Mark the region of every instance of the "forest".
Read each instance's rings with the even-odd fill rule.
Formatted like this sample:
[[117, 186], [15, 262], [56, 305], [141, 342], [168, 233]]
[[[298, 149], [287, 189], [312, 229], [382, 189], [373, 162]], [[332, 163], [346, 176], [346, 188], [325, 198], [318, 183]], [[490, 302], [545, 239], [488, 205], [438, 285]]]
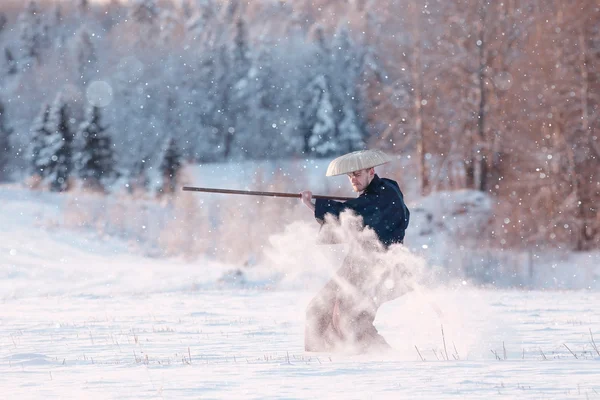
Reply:
[[99, 2], [84, 0], [3, 0], [0, 6], [0, 180], [58, 192], [69, 191], [76, 181], [109, 193], [121, 185], [140, 187], [149, 192], [174, 190], [178, 170], [185, 164], [228, 163], [256, 160], [329, 158], [361, 148], [378, 148], [408, 160], [411, 178], [416, 180], [421, 197], [440, 191], [468, 189], [484, 192], [494, 199], [494, 222], [486, 232], [488, 239], [508, 247], [551, 247], [585, 251], [600, 248], [600, 7], [596, 0], [422, 0], [297, 0], [293, 1], [257, 0], [110, 0]]

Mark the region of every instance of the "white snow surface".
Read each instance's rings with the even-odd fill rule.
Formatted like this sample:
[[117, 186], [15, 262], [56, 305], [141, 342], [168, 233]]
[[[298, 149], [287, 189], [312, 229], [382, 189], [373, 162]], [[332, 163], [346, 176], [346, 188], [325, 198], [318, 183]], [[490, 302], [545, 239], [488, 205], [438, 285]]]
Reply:
[[[475, 287], [465, 281], [440, 280], [382, 306], [374, 324], [395, 350], [381, 354], [344, 354], [306, 353], [303, 349], [304, 310], [317, 288], [327, 280], [336, 265], [320, 269], [308, 264], [305, 271], [280, 266], [280, 270], [258, 266], [247, 271], [244, 285], [231, 271], [238, 267], [207, 259], [189, 260], [146, 257], [126, 240], [83, 230], [69, 230], [62, 225], [67, 196], [25, 190], [18, 186], [0, 185], [0, 399], [201, 399], [408, 398], [431, 399], [449, 398], [600, 399], [600, 317], [600, 292], [589, 290], [500, 290]], [[306, 254], [313, 260], [338, 260], [335, 250], [328, 255]], [[273, 243], [290, 245], [290, 235], [274, 237]], [[213, 183], [205, 169], [206, 185], [224, 183], [215, 177]], [[291, 251], [296, 259], [302, 256], [299, 248]], [[273, 257], [283, 263], [285, 259], [277, 251]], [[309, 229], [299, 220], [297, 229]], [[318, 253], [318, 246], [305, 253]], [[286, 279], [276, 279], [284, 271]]]

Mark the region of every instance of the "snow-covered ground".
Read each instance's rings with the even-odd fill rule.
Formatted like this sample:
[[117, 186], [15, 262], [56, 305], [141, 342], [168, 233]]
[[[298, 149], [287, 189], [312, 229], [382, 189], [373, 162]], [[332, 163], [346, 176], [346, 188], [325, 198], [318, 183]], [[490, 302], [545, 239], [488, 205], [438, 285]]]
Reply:
[[[30, 191], [11, 185], [0, 187], [0, 399], [126, 399], [149, 398], [189, 399], [306, 398], [473, 398], [600, 399], [600, 355], [593, 344], [600, 345], [600, 293], [593, 291], [486, 290], [461, 281], [440, 280], [382, 306], [375, 325], [396, 350], [385, 354], [316, 354], [303, 352], [304, 309], [317, 288], [328, 279], [340, 255], [337, 250], [300, 241], [293, 234], [309, 235], [313, 227], [310, 217], [295, 222], [266, 244], [278, 268], [256, 265], [240, 276], [230, 272], [242, 267], [204, 258], [186, 261], [181, 258], [148, 257], [134, 241], [92, 229], [70, 229], [65, 208], [75, 205], [73, 197]], [[203, 172], [205, 186], [245, 188], [223, 179], [226, 174]]]
[[600, 357], [592, 348], [589, 328], [600, 339], [599, 294], [576, 292], [558, 293], [461, 290], [440, 290], [420, 295], [437, 302], [442, 314], [440, 318], [422, 297], [409, 295], [383, 307], [376, 322], [380, 331], [397, 350], [388, 354], [355, 356], [304, 353], [302, 346], [303, 311], [311, 294], [294, 291], [181, 291], [111, 296], [67, 295], [4, 299], [0, 343], [0, 388], [5, 399], [117, 399], [159, 398], [180, 399], [317, 398], [465, 398], [600, 399]]

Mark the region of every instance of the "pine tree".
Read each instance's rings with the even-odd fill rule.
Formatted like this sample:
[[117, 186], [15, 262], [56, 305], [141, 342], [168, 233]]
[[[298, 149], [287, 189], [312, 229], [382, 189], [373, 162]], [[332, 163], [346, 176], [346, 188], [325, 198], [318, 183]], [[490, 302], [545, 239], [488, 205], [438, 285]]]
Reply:
[[350, 152], [364, 147], [367, 134], [361, 111], [361, 95], [359, 91], [359, 83], [362, 73], [362, 52], [353, 42], [347, 29], [341, 28], [335, 35], [332, 45], [332, 77], [335, 77], [334, 106], [334, 119], [336, 120], [337, 132], [336, 138], [341, 152]]
[[7, 25], [8, 21], [8, 19], [4, 13], [0, 12], [0, 33], [2, 32]]
[[10, 48], [6, 47], [5, 50], [5, 60], [7, 67], [7, 72], [9, 75], [13, 75], [17, 73], [18, 69], [17, 68], [17, 63]]
[[366, 134], [360, 127], [359, 117], [357, 115], [355, 111], [350, 105], [344, 104], [341, 111], [342, 115], [342, 119], [339, 125], [339, 133], [337, 141], [339, 142], [339, 146], [344, 153], [354, 151], [365, 147], [365, 140]]
[[214, 54], [204, 60], [203, 66], [204, 74], [207, 78], [205, 83], [212, 83], [204, 86], [206, 94], [201, 97], [204, 109], [201, 116], [209, 128], [206, 135], [197, 143], [197, 152], [203, 160], [218, 161], [227, 159], [231, 150], [231, 143], [235, 135], [230, 111], [232, 101], [231, 96], [232, 86], [230, 74], [231, 66], [228, 49], [222, 45], [214, 50]]
[[87, 187], [99, 187], [105, 190], [107, 184], [115, 177], [114, 160], [114, 152], [111, 140], [108, 134], [107, 127], [102, 125], [101, 118], [101, 109], [96, 106], [90, 106], [86, 111], [86, 116], [84, 121], [80, 126], [77, 135], [77, 152], [74, 158], [74, 162], [78, 177], [82, 179]]
[[251, 67], [251, 61], [249, 56], [248, 39], [248, 35], [245, 21], [241, 18], [237, 18], [235, 25], [235, 34], [232, 47], [229, 57], [231, 61], [231, 69], [229, 73], [231, 85], [228, 89], [229, 93], [229, 106], [227, 110], [231, 122], [225, 133], [224, 140], [224, 158], [236, 157], [240, 157], [244, 158], [248, 156], [248, 149], [240, 146], [240, 142], [243, 142], [241, 135], [247, 134], [244, 128], [247, 124], [249, 99], [251, 95], [248, 75]]
[[29, 157], [33, 174], [38, 175], [43, 178], [47, 176], [47, 169], [50, 159], [42, 159], [40, 156], [41, 151], [44, 147], [47, 141], [47, 138], [51, 133], [48, 126], [48, 122], [50, 113], [50, 104], [44, 104], [31, 129], [32, 134], [32, 138], [29, 150]]
[[[296, 90], [291, 89], [290, 80], [282, 79], [282, 74], [275, 64], [276, 60], [272, 50], [265, 46], [258, 50], [252, 66], [249, 82], [250, 86], [248, 92], [253, 94], [248, 98], [248, 115], [253, 118], [247, 118], [246, 129], [250, 134], [243, 135], [238, 142], [244, 147], [248, 149], [250, 157], [264, 158], [285, 157], [289, 151], [291, 144], [286, 134], [286, 130], [293, 124], [287, 122], [296, 115], [295, 107], [286, 105], [285, 101], [289, 99], [281, 89], [287, 85], [292, 93]], [[254, 132], [260, 132], [263, 140], [257, 141]]]
[[305, 143], [305, 152], [308, 154], [314, 154], [318, 156], [326, 156], [339, 151], [338, 145], [335, 139], [336, 126], [333, 117], [333, 107], [331, 103], [331, 97], [325, 76], [319, 75], [313, 79], [308, 88], [308, 92], [310, 96], [309, 102], [306, 106], [302, 114], [302, 119], [301, 123], [304, 127]]
[[87, 14], [89, 11], [90, 7], [89, 0], [78, 0], [78, 2], [77, 7], [79, 12], [83, 15]]
[[238, 69], [237, 74], [241, 74], [240, 78], [243, 78], [248, 68], [249, 59], [248, 36], [246, 23], [243, 18], [238, 18], [236, 22], [233, 51], [233, 56], [234, 68]]
[[2, 101], [0, 99], [0, 181], [6, 180], [7, 173], [6, 168], [8, 164], [10, 156], [10, 142], [9, 137], [12, 132], [12, 130], [8, 128], [6, 121], [5, 107]]
[[42, 49], [46, 46], [47, 36], [47, 28], [43, 22], [40, 9], [35, 0], [31, 0], [27, 8], [24, 13], [20, 15], [19, 19], [20, 29], [20, 41], [19, 45], [22, 52], [20, 59], [22, 63], [22, 69], [30, 68], [33, 63], [39, 65], [42, 61]]
[[96, 50], [89, 33], [85, 29], [81, 29], [78, 33], [77, 40], [74, 47], [74, 56], [79, 74], [79, 78], [84, 85], [88, 84], [90, 79], [96, 70], [97, 59]]
[[45, 174], [50, 184], [50, 190], [62, 192], [68, 189], [68, 180], [73, 170], [72, 149], [73, 134], [70, 129], [67, 104], [63, 100], [61, 94], [58, 94], [52, 107], [49, 114], [48, 125], [50, 133], [45, 139], [44, 145], [39, 154], [39, 161], [41, 165], [46, 165]]
[[158, 18], [159, 10], [155, 0], [136, 0], [132, 6], [131, 11], [131, 18], [138, 23], [153, 24], [156, 20]]
[[312, 33], [315, 48], [314, 57], [313, 77], [304, 90], [303, 103], [303, 108], [300, 115], [300, 129], [304, 137], [304, 152], [321, 157], [339, 153], [343, 153], [364, 148], [367, 136], [366, 123], [364, 114], [361, 109], [362, 95], [359, 88], [359, 83], [362, 73], [363, 51], [351, 39], [347, 29], [343, 28], [339, 29], [330, 44], [327, 40], [324, 31], [321, 27], [317, 26]]
[[179, 172], [182, 166], [182, 158], [181, 153], [174, 139], [170, 138], [167, 142], [160, 167], [160, 171], [163, 179], [163, 190], [171, 193], [175, 191]]
[[159, 36], [164, 28], [161, 25], [160, 17], [161, 11], [157, 4], [157, 0], [135, 0], [129, 8], [129, 19], [137, 24], [138, 33], [137, 34], [139, 38], [138, 43], [139, 46], [149, 46], [154, 47]]

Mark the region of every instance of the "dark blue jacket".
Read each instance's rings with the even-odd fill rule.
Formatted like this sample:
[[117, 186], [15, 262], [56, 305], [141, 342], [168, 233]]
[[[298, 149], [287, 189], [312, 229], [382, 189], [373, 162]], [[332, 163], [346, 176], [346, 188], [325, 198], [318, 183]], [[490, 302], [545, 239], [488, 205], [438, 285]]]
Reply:
[[315, 208], [315, 218], [323, 223], [326, 214], [331, 214], [337, 218], [344, 211], [349, 209], [363, 218], [364, 225], [373, 229], [381, 242], [386, 247], [394, 243], [402, 243], [409, 223], [410, 212], [404, 202], [403, 195], [397, 182], [375, 175], [370, 184], [357, 198], [342, 202], [331, 200], [316, 199]]

